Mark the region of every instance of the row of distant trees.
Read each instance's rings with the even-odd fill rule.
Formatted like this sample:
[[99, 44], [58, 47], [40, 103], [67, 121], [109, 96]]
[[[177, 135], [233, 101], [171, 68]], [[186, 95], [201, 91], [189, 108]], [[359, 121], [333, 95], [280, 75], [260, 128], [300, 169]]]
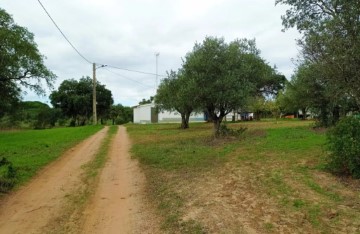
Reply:
[[[6, 128], [19, 126], [28, 127], [33, 127], [37, 129], [50, 128], [57, 125], [62, 126], [81, 126], [89, 123], [92, 119], [92, 79], [88, 78], [82, 78], [78, 81], [73, 79], [63, 81], [58, 90], [52, 92], [50, 97], [53, 107], [49, 107], [47, 104], [35, 101], [17, 102], [11, 111], [1, 116], [0, 121], [0, 127], [4, 127]], [[111, 91], [106, 89], [105, 86], [98, 83], [97, 91], [98, 107], [98, 115], [100, 119], [100, 124], [111, 121], [111, 124], [122, 124], [131, 122], [133, 117], [132, 108], [122, 106], [121, 104], [113, 105], [113, 101]]]

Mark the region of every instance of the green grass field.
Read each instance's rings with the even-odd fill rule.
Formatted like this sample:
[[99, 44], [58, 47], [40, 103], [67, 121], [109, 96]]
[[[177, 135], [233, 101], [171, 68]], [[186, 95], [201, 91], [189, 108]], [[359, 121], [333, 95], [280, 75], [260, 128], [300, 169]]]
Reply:
[[238, 123], [228, 123], [228, 127], [233, 128], [247, 127], [247, 130], [242, 137], [217, 140], [212, 139], [212, 125], [203, 123], [191, 124], [190, 129], [180, 130], [178, 124], [144, 125], [127, 125], [128, 131], [134, 144], [132, 150], [133, 156], [139, 159], [148, 179], [148, 189], [163, 219], [163, 227], [171, 232], [188, 233], [241, 233], [242, 219], [254, 229], [261, 233], [277, 233], [285, 230], [290, 233], [335, 233], [339, 232], [356, 233], [360, 230], [360, 207], [358, 202], [360, 195], [358, 181], [337, 177], [326, 171], [326, 137], [324, 131], [316, 131], [311, 128], [312, 122], [291, 120], [274, 122], [269, 121]]
[[59, 157], [66, 150], [103, 128], [102, 126], [85, 126], [87, 127], [65, 128], [59, 128], [43, 130], [10, 131], [0, 132], [0, 159], [5, 158], [11, 162], [16, 172], [15, 182], [17, 186], [27, 181], [38, 172], [37, 171], [42, 168], [50, 162]]

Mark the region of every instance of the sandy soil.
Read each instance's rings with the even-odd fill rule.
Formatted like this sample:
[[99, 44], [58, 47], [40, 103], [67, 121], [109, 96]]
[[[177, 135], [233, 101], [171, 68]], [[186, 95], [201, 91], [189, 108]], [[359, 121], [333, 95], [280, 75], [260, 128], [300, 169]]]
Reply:
[[65, 197], [77, 188], [81, 182], [80, 177], [82, 171], [80, 167], [91, 160], [99, 148], [102, 140], [106, 136], [107, 128], [104, 129], [67, 151], [64, 155], [41, 171], [32, 181], [12, 194], [3, 199], [0, 204], [0, 233], [41, 233], [49, 221], [59, 216], [64, 205]]
[[151, 214], [143, 192], [145, 178], [138, 166], [136, 161], [131, 159], [129, 152], [130, 142], [125, 128], [120, 126], [118, 131], [112, 143], [109, 153], [109, 158], [100, 176], [100, 180], [95, 195], [84, 212], [84, 223], [82, 229], [84, 233], [105, 233], [109, 234], [114, 233], [159, 233], [153, 213]]
[[[302, 233], [360, 233], [360, 219], [356, 219], [359, 209], [359, 189], [343, 185], [334, 177], [328, 174], [317, 172], [317, 182], [326, 189], [338, 187], [338, 192], [342, 195], [342, 200], [334, 205], [334, 201], [328, 202], [331, 206], [327, 208], [323, 204], [327, 204], [327, 197], [313, 191], [304, 185], [296, 184], [296, 180], [289, 178], [285, 179], [295, 192], [292, 196], [288, 195], [291, 204], [296, 199], [295, 195], [306, 201], [311, 201], [314, 206], [321, 208], [318, 224], [312, 225], [311, 220], [311, 214], [304, 210], [279, 205], [278, 201], [282, 199], [281, 195], [269, 196], [268, 192], [262, 188], [260, 181], [264, 181], [266, 176], [266, 170], [271, 170], [270, 166], [262, 167], [244, 163], [239, 166], [234, 161], [227, 163], [217, 172], [211, 171], [194, 179], [179, 181], [177, 193], [182, 195], [189, 202], [185, 205], [183, 221], [194, 220], [200, 223], [207, 233], [242, 233], [246, 234], [261, 233], [281, 233], [285, 234]], [[350, 215], [351, 219], [347, 219]]]

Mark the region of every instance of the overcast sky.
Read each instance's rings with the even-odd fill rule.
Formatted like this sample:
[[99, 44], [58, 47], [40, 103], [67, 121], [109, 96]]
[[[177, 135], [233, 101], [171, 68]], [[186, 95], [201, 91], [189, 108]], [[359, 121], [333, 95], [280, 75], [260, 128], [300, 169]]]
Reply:
[[[285, 13], [286, 8], [282, 6], [275, 6], [274, 0], [135, 0], [40, 0], [58, 25], [73, 44], [87, 59], [94, 63], [111, 65], [122, 68], [152, 73], [156, 73], [156, 52], [160, 53], [158, 61], [158, 75], [165, 75], [166, 71], [179, 69], [183, 58], [187, 52], [191, 51], [195, 42], [202, 42], [206, 36], [224, 37], [227, 42], [231, 41], [237, 38], [255, 38], [262, 56], [271, 66], [276, 65], [279, 71], [289, 79], [295, 67], [292, 62], [292, 58], [296, 58], [298, 51], [295, 40], [300, 35], [293, 30], [282, 32], [281, 15]], [[41, 53], [46, 56], [45, 64], [58, 76], [55, 86], [56, 89], [63, 80], [72, 78], [79, 79], [83, 76], [92, 76], [92, 65], [83, 60], [71, 47], [61, 35], [41, 7], [37, 0], [0, 0], [0, 6], [13, 16], [16, 23], [27, 28], [35, 35], [35, 39]], [[156, 75], [148, 75], [109, 68], [98, 68], [97, 77], [99, 81], [112, 91], [115, 103], [131, 106], [135, 105], [142, 99], [155, 94]], [[23, 100], [37, 100], [48, 102], [48, 97], [38, 97], [29, 91]]]

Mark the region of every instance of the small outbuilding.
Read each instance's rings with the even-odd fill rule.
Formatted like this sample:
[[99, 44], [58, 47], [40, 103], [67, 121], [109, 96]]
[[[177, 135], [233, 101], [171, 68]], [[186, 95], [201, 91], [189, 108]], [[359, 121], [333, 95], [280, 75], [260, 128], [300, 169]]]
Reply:
[[140, 123], [144, 124], [149, 123], [157, 123], [158, 121], [158, 114], [155, 107], [154, 103], [149, 103], [151, 104], [146, 104], [140, 105], [133, 107], [133, 122], [136, 123]]

